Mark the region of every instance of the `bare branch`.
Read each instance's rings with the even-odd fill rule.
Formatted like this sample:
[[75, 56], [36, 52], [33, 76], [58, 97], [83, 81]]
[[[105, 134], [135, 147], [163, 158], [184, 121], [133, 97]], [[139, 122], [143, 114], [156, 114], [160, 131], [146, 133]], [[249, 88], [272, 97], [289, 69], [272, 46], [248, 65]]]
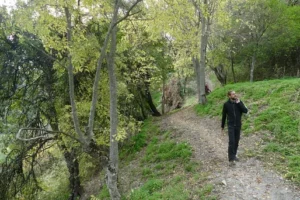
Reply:
[[[46, 129], [36, 128], [20, 128], [16, 136], [16, 138], [22, 141], [31, 141], [39, 139], [48, 139], [55, 138], [57, 134], [62, 134], [67, 136], [75, 140], [80, 143], [82, 142], [73, 136], [61, 131], [51, 131]], [[24, 138], [24, 136], [26, 137], [26, 131], [30, 131], [34, 132], [34, 130], [37, 134], [31, 137], [27, 138]]]
[[[70, 100], [71, 104], [73, 121], [75, 130], [79, 137], [79, 141], [80, 140], [82, 144], [86, 144], [86, 141], [80, 129], [78, 115], [77, 116], [77, 111], [75, 99], [74, 84], [74, 79], [73, 70], [72, 57], [69, 51], [68, 54], [68, 65], [67, 70], [68, 68], [69, 86], [69, 90]], [[72, 35], [71, 16], [68, 7], [65, 7], [65, 11], [67, 26], [67, 38], [69, 48], [71, 45], [72, 39]]]
[[130, 13], [135, 6], [140, 2], [143, 0], [137, 0], [128, 10], [125, 15], [114, 24], [112, 28], [113, 28], [119, 24], [121, 22], [130, 16], [131, 16], [140, 12], [142, 11], [135, 12], [137, 13], [130, 14]]

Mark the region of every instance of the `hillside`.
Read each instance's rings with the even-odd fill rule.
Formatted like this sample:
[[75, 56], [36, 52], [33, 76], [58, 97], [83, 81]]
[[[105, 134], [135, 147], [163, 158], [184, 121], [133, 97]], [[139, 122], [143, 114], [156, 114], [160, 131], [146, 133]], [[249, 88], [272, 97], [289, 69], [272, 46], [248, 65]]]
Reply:
[[[209, 178], [207, 173], [199, 173], [204, 167], [199, 160], [194, 159], [192, 146], [185, 140], [180, 140], [181, 134], [174, 129], [163, 129], [161, 126], [161, 118], [157, 119], [153, 118], [146, 121], [145, 122], [140, 133], [132, 138], [122, 149], [121, 153], [119, 185], [123, 196], [122, 199], [139, 200], [146, 200], [171, 199], [184, 200], [193, 197], [193, 199], [216, 199], [216, 196], [212, 195], [213, 185], [205, 181]], [[93, 200], [109, 200], [109, 194], [105, 184], [102, 190]]]
[[[300, 191], [296, 183], [300, 183], [299, 176], [299, 148], [297, 144], [299, 138], [296, 130], [299, 124], [299, 118], [294, 114], [300, 111], [295, 105], [299, 104], [299, 81], [295, 79], [283, 80], [265, 81], [252, 84], [244, 83], [232, 85], [217, 89], [207, 97], [209, 102], [206, 106], [187, 107], [162, 117], [150, 119], [145, 122], [141, 132], [135, 136], [122, 148], [120, 170], [120, 187], [124, 199], [138, 200], [143, 199], [173, 199], [177, 200], [192, 199], [289, 199], [300, 199]], [[226, 99], [226, 92], [231, 89], [235, 90], [241, 97], [250, 110], [250, 114], [244, 117], [244, 125], [239, 154], [241, 161], [234, 168], [228, 167], [227, 154], [227, 136], [220, 133], [220, 113], [223, 103]], [[95, 199], [110, 199], [106, 186]], [[285, 178], [293, 180], [293, 183]]]
[[205, 115], [214, 116], [220, 119], [221, 112], [223, 103], [227, 100], [226, 95], [227, 91], [234, 89], [251, 112], [243, 118], [243, 131], [244, 135], [254, 135], [263, 139], [264, 145], [251, 152], [247, 153], [263, 160], [271, 166], [282, 172], [286, 178], [288, 178], [300, 184], [300, 147], [299, 145], [300, 137], [299, 133], [300, 129], [300, 79], [284, 79], [282, 80], [277, 80], [263, 81], [252, 83], [242, 83], [227, 85], [214, 91], [208, 97], [208, 104], [204, 106], [196, 106], [197, 113], [202, 116]]

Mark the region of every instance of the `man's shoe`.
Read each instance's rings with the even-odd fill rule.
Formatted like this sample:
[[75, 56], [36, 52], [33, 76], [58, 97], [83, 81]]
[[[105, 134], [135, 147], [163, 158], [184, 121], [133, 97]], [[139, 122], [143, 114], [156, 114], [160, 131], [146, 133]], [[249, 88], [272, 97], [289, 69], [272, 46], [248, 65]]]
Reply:
[[236, 157], [235, 156], [234, 161], [239, 162], [240, 161], [238, 157]]
[[234, 161], [229, 161], [229, 166], [232, 167], [236, 165], [235, 161], [233, 160]]

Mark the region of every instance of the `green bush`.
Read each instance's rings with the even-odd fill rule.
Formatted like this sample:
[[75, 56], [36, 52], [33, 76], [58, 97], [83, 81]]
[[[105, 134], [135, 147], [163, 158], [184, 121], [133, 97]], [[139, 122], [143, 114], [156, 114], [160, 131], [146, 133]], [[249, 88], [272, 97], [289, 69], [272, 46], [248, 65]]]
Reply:
[[123, 159], [126, 157], [127, 158], [132, 158], [131, 154], [132, 155], [133, 155], [138, 152], [147, 145], [147, 141], [149, 138], [150, 137], [149, 134], [153, 134], [154, 135], [158, 133], [159, 131], [159, 129], [151, 122], [151, 118], [147, 120], [146, 120], [141, 128], [141, 131], [137, 134], [131, 137], [130, 140], [125, 143], [121, 150], [120, 154], [120, 158]]
[[43, 189], [43, 191], [39, 192], [36, 199], [41, 200], [47, 199], [48, 200], [63, 200], [68, 199], [69, 194], [70, 194], [69, 188], [68, 173], [69, 175], [65, 162], [61, 161], [54, 165], [49, 169], [49, 173], [45, 173], [40, 179], [40, 182]]

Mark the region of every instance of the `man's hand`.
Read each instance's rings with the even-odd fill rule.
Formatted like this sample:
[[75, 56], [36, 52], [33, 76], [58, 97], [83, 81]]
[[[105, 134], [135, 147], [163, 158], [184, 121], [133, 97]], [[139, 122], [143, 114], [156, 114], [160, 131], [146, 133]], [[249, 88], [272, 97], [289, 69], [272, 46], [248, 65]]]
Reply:
[[236, 101], [236, 103], [240, 103], [240, 99], [237, 98]]

